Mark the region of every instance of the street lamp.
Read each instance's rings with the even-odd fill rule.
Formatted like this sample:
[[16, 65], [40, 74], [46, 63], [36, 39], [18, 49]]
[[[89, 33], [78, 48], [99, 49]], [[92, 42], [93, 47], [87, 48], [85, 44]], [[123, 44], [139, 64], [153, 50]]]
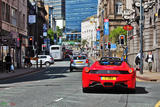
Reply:
[[[104, 8], [101, 12], [101, 20], [102, 26], [102, 30], [104, 33]], [[105, 44], [104, 46], [105, 40], [104, 35], [103, 33], [103, 38], [102, 47], [102, 57], [104, 57], [104, 53], [105, 47], [104, 49]]]
[[[38, 1], [35, 1], [31, 4], [35, 6], [35, 18], [36, 16], [35, 20], [36, 18], [35, 26], [35, 30], [36, 42], [35, 41], [36, 49], [36, 58], [38, 58], [38, 54], [39, 50], [38, 45], [38, 3], [37, 5]], [[36, 68], [38, 68], [38, 59], [36, 59]]]

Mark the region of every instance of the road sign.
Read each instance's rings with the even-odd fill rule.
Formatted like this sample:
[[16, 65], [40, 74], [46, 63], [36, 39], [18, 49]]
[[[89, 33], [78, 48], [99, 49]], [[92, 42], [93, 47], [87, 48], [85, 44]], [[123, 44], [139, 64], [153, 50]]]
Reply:
[[133, 28], [134, 27], [130, 25], [127, 25], [123, 26], [123, 29], [127, 31], [131, 31]]

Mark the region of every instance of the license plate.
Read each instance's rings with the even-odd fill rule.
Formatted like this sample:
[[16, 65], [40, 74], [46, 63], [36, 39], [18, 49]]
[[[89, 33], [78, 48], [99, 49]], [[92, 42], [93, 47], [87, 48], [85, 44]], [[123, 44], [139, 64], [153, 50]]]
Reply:
[[101, 77], [101, 80], [116, 80], [116, 77]]
[[78, 63], [84, 63], [81, 61], [77, 61], [79, 62], [75, 62]]

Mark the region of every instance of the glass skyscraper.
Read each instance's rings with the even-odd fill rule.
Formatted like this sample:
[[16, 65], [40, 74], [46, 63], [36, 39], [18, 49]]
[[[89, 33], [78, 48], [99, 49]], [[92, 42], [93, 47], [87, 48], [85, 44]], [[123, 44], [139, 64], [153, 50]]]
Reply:
[[81, 30], [81, 22], [88, 17], [92, 16], [93, 15], [97, 14], [97, 9], [98, 1], [96, 0], [66, 0], [66, 11], [65, 9], [66, 13], [66, 31], [69, 32], [75, 31], [80, 32]]
[[[65, 0], [44, 0], [44, 4], [49, 6], [51, 8], [49, 10], [50, 12], [49, 13], [51, 17], [51, 13], [52, 14], [55, 20], [57, 25], [63, 27], [64, 26], [65, 14]], [[51, 18], [50, 19], [51, 21]]]
[[70, 38], [74, 40], [76, 38], [80, 38], [78, 37], [74, 37], [74, 35], [71, 35], [71, 33], [76, 32], [81, 32], [81, 22], [88, 17], [92, 16], [93, 15], [97, 14], [97, 10], [98, 0], [66, 0], [65, 3], [65, 7], [66, 7], [65, 11], [66, 25], [65, 30], [66, 34], [68, 33], [67, 38], [69, 38], [70, 41]]

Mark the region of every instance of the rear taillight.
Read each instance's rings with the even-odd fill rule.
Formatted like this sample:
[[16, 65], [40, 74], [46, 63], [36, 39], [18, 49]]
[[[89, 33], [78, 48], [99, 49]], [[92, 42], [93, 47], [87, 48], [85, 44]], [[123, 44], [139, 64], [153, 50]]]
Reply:
[[89, 63], [89, 60], [87, 58], [86, 63]]
[[73, 60], [71, 60], [71, 63], [73, 63]]
[[89, 68], [88, 67], [83, 70], [87, 73], [89, 72]]
[[51, 58], [49, 59], [53, 60], [55, 59]]
[[129, 69], [128, 71], [129, 73], [133, 73], [133, 69]]

